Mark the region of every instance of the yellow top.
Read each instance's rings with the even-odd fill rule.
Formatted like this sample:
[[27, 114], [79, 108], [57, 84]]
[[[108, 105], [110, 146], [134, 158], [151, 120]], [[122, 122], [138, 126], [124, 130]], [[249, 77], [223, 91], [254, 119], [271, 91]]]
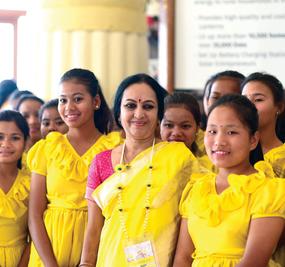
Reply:
[[4, 193], [0, 187], [0, 246], [12, 246], [27, 242], [26, 241], [27, 235], [27, 223], [28, 205], [28, 201], [30, 186], [30, 176], [25, 172], [19, 170], [17, 177], [14, 183], [7, 194]]
[[[227, 267], [234, 266], [240, 261], [245, 249], [247, 239], [248, 229], [251, 219], [263, 217], [281, 217], [285, 218], [285, 182], [283, 179], [273, 178], [274, 174], [270, 165], [262, 161], [255, 164], [255, 169], [259, 172], [249, 175], [237, 175], [233, 174], [229, 175], [228, 179], [230, 186], [220, 194], [217, 194], [215, 182], [216, 174], [205, 174], [200, 177], [194, 177], [195, 182], [189, 182], [183, 193], [180, 206], [180, 212], [182, 216], [188, 219], [188, 230], [193, 241], [195, 248], [193, 266], [220, 266]], [[279, 266], [271, 260], [269, 266]]]
[[264, 155], [264, 159], [265, 161], [270, 163], [273, 168], [274, 172], [276, 176], [281, 178], [285, 178], [285, 144], [282, 145], [272, 149], [266, 153]]
[[110, 133], [109, 135], [103, 135], [81, 156], [79, 156], [67, 139], [67, 136], [57, 132], [52, 132], [44, 139], [35, 144], [30, 150], [28, 154], [28, 165], [32, 172], [46, 176], [47, 186], [47, 192], [48, 206], [53, 207], [62, 206], [66, 208], [87, 208], [87, 204], [84, 197], [86, 189], [86, 185], [89, 167], [90, 164], [95, 155], [102, 151], [112, 148], [120, 144], [121, 140], [120, 134], [117, 132]]
[[[53, 250], [59, 266], [75, 266], [79, 263], [83, 243], [85, 227], [87, 222], [87, 200], [84, 198], [89, 167], [93, 158], [96, 154], [105, 150], [110, 149], [120, 144], [121, 140], [121, 136], [118, 132], [114, 132], [107, 135], [103, 135], [80, 157], [66, 138], [68, 137], [58, 132], [52, 132], [45, 139], [38, 142], [31, 148], [28, 154], [27, 162], [32, 172], [46, 176], [48, 207], [44, 214], [44, 221], [47, 232], [52, 244]], [[29, 266], [35, 267], [44, 266], [38, 256], [34, 246], [32, 246]]]
[[203, 130], [201, 129], [199, 129], [197, 133], [197, 135], [195, 141], [198, 147], [197, 156], [201, 157], [205, 155], [206, 155], [206, 153], [204, 143], [204, 134], [205, 134]]
[[[176, 142], [162, 142], [154, 145], [154, 153], [152, 162], [153, 168], [150, 183], [151, 184], [149, 196], [150, 205], [146, 233], [144, 233], [144, 228], [146, 209], [147, 187], [149, 176], [149, 162], [151, 151], [151, 147], [142, 152], [132, 161], [128, 164], [129, 168], [123, 168], [123, 175], [118, 171], [108, 178], [93, 192], [93, 196], [96, 202], [101, 208], [105, 218], [105, 222], [102, 230], [97, 263], [96, 267], [121, 267], [128, 266], [124, 252], [124, 248], [127, 243], [124, 227], [121, 220], [123, 215], [126, 226], [127, 235], [132, 242], [140, 242], [151, 239], [159, 266], [171, 266], [172, 258], [176, 243], [179, 220], [178, 211], [178, 205], [182, 191], [190, 176], [192, 169], [196, 162], [195, 158], [188, 148], [182, 143]], [[123, 211], [119, 210], [120, 205], [119, 188], [121, 188], [122, 203]]]
[[[0, 187], [0, 266], [15, 266], [18, 264], [24, 248], [27, 243], [28, 229], [28, 200], [30, 188], [30, 177], [25, 171], [19, 170], [16, 178], [13, 184], [8, 193], [4, 193]], [[13, 265], [14, 262], [16, 265]]]

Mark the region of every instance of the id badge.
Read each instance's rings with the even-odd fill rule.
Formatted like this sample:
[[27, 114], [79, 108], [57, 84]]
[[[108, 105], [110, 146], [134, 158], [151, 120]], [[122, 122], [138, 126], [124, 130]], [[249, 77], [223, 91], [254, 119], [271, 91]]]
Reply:
[[154, 251], [151, 240], [144, 240], [146, 241], [126, 245], [124, 248], [126, 259], [128, 266], [133, 267], [158, 267], [158, 266], [155, 259]]

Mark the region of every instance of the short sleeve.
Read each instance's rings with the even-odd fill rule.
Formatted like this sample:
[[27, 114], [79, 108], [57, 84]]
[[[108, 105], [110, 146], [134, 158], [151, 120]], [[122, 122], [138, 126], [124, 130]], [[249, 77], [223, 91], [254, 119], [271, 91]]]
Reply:
[[113, 173], [112, 163], [111, 160], [111, 151], [113, 150], [107, 150], [96, 155], [92, 162], [90, 166], [89, 171], [87, 182], [86, 194], [85, 197], [89, 200], [94, 201], [92, 194], [95, 189], [107, 178]]
[[41, 140], [35, 144], [29, 151], [27, 157], [27, 165], [31, 172], [46, 176], [47, 174], [47, 162], [45, 150], [46, 145], [46, 141], [45, 140]]
[[192, 188], [193, 184], [193, 182], [191, 179], [187, 184], [184, 190], [183, 191], [180, 202], [179, 207], [179, 211], [180, 215], [184, 218], [188, 218], [188, 212], [190, 200], [191, 196], [190, 197], [190, 192]]
[[262, 187], [258, 189], [255, 193], [252, 194], [252, 208], [251, 212], [252, 214], [252, 218], [273, 217], [280, 217], [285, 218], [285, 180], [280, 178], [267, 179], [267, 180]]

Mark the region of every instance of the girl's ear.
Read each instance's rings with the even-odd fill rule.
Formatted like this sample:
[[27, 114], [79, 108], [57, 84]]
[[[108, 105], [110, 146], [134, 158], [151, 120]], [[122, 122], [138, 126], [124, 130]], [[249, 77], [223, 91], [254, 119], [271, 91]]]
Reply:
[[285, 105], [285, 101], [284, 100], [282, 101], [277, 105], [278, 107], [278, 111], [277, 112], [278, 114], [276, 115], [281, 115], [279, 114], [283, 113]]
[[256, 131], [250, 138], [250, 150], [254, 150], [256, 147], [259, 141], [260, 137], [260, 135], [258, 131]]
[[101, 104], [101, 100], [99, 95], [97, 94], [93, 99], [93, 109], [96, 110], [100, 109]]

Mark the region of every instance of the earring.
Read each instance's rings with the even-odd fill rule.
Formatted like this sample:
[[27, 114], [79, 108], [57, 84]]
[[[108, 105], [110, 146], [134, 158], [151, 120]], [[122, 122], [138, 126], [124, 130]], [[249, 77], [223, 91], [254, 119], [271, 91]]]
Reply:
[[95, 110], [98, 110], [99, 108], [98, 104], [96, 107], [95, 105]]
[[277, 117], [279, 115], [279, 111], [277, 111], [276, 114]]

